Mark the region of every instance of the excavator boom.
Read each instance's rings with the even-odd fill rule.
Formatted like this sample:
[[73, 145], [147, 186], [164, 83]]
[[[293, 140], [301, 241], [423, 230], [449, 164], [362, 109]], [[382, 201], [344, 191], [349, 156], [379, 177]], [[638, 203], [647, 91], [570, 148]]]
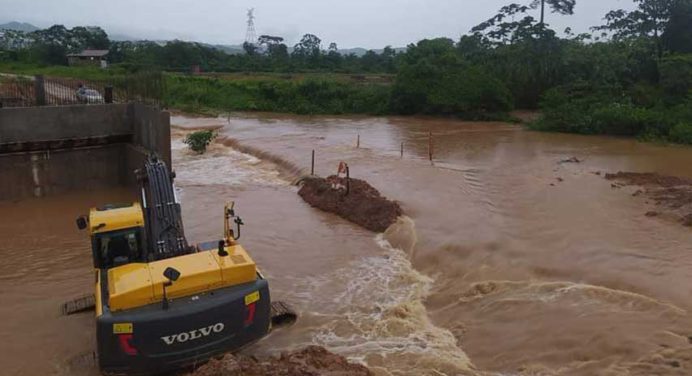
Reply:
[[173, 177], [169, 172], [165, 164], [154, 157], [145, 163], [144, 169], [135, 172], [141, 187], [141, 199], [143, 207], [146, 229], [144, 237], [146, 256], [146, 260], [151, 261], [180, 256], [194, 252], [194, 248], [189, 246], [185, 237], [180, 205], [178, 201], [173, 182]]

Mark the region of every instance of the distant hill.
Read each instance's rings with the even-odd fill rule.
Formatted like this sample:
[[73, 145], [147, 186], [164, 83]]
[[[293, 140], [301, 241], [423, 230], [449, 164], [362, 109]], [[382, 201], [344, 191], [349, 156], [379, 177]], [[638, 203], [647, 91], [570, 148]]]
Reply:
[[[6, 23], [0, 24], [0, 30], [12, 30], [26, 32], [32, 32], [40, 29], [40, 28], [28, 23], [13, 21]], [[233, 45], [211, 44], [202, 42], [201, 44], [210, 47], [216, 48], [230, 54], [243, 54], [244, 50], [242, 45]], [[136, 36], [124, 34], [107, 32], [109, 39], [113, 41], [140, 41], [145, 39]], [[347, 49], [339, 49], [338, 52], [343, 55], [353, 54], [360, 57], [364, 55], [369, 50], [364, 48], [349, 48]], [[393, 49], [398, 53], [405, 52], [406, 48], [399, 47]], [[157, 40], [156, 42], [162, 45], [168, 41], [162, 40]], [[375, 52], [379, 54], [383, 52], [383, 49], [374, 49]], [[293, 46], [288, 46], [288, 51], [290, 54], [293, 50]]]
[[[353, 54], [360, 57], [364, 55], [368, 50], [369, 49], [361, 48], [351, 48], [349, 49], [339, 49], [338, 52], [343, 55], [346, 55]], [[407, 48], [405, 47], [395, 47], [397, 48], [393, 48], [397, 53], [406, 52]], [[380, 54], [385, 50], [383, 49], [373, 49], [374, 53]]]
[[216, 44], [212, 45], [210, 44], [202, 43], [203, 45], [214, 48], [218, 49], [229, 54], [235, 55], [236, 54], [243, 54], [245, 53], [242, 45], [222, 45]]
[[108, 38], [112, 41], [136, 41], [141, 39], [137, 38], [124, 34], [113, 33], [107, 32]]
[[[217, 44], [213, 45], [204, 43], [202, 43], [203, 45], [219, 49], [229, 54], [243, 54], [244, 50], [242, 45], [221, 45]], [[349, 49], [339, 49], [338, 52], [342, 55], [347, 56], [345, 55], [353, 54], [360, 57], [364, 55], [369, 50], [364, 48], [351, 48]], [[398, 53], [406, 52], [407, 48], [405, 47], [392, 48]], [[383, 53], [383, 49], [373, 49], [373, 51], [379, 54]], [[288, 46], [288, 52], [292, 54], [293, 46]]]
[[29, 23], [24, 23], [13, 21], [12, 22], [4, 23], [5, 24], [0, 24], [0, 30], [12, 30], [26, 32], [31, 32], [41, 29]]

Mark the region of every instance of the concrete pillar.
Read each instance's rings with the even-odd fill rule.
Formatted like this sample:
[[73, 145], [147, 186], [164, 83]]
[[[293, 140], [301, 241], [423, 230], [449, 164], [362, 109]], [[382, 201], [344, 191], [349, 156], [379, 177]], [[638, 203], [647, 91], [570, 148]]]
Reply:
[[44, 75], [36, 75], [35, 78], [34, 85], [36, 104], [38, 106], [42, 106], [46, 105], [46, 99]]

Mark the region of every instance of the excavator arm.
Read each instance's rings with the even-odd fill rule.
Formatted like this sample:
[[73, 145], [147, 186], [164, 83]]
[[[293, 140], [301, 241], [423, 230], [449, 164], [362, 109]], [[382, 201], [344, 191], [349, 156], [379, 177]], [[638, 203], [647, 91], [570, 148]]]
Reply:
[[180, 205], [173, 182], [174, 174], [170, 173], [165, 164], [154, 156], [145, 161], [145, 167], [135, 172], [141, 188], [141, 199], [145, 220], [144, 249], [146, 253], [146, 260], [153, 261], [194, 253], [194, 247], [190, 247], [185, 237]]

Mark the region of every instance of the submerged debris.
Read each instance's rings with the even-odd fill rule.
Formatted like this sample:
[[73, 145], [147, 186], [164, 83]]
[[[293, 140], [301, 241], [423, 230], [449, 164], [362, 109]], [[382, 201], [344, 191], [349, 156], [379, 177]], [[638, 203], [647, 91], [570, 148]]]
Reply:
[[583, 161], [574, 156], [571, 157], [567, 159], [564, 159], [559, 162], [559, 164], [570, 163], [580, 163]]
[[683, 225], [688, 227], [692, 227], [692, 214], [689, 214], [682, 219], [682, 223]]
[[188, 376], [325, 376], [367, 376], [372, 374], [366, 366], [350, 363], [343, 357], [332, 353], [322, 347], [316, 346], [310, 346], [300, 350], [288, 353], [282, 353], [279, 358], [274, 357], [261, 360], [249, 356], [227, 354], [222, 359], [213, 359], [193, 372]]
[[[631, 195], [634, 197], [644, 195], [648, 198], [653, 199], [656, 205], [665, 208], [664, 212], [670, 214], [678, 218], [683, 225], [692, 227], [692, 179], [673, 176], [667, 176], [654, 173], [645, 173], [620, 172], [613, 174], [606, 174], [605, 179], [617, 181], [617, 184], [612, 184], [613, 187], [632, 186], [642, 186], [644, 190], [639, 189]], [[651, 211], [645, 214], [650, 217], [658, 216], [663, 213], [660, 210], [656, 212]]]
[[670, 176], [661, 175], [656, 173], [645, 173], [623, 172], [618, 172], [614, 174], [609, 173], [605, 175], [605, 178], [609, 180], [616, 180], [621, 181], [629, 185], [639, 185], [643, 186], [648, 185], [652, 185], [664, 187], [671, 187], [685, 185], [692, 186], [692, 179]]
[[310, 205], [324, 211], [336, 214], [371, 231], [378, 232], [383, 232], [403, 214], [398, 204], [383, 197], [378, 191], [363, 180], [355, 179], [349, 179], [332, 175], [327, 178], [311, 177], [304, 180], [298, 194]]

